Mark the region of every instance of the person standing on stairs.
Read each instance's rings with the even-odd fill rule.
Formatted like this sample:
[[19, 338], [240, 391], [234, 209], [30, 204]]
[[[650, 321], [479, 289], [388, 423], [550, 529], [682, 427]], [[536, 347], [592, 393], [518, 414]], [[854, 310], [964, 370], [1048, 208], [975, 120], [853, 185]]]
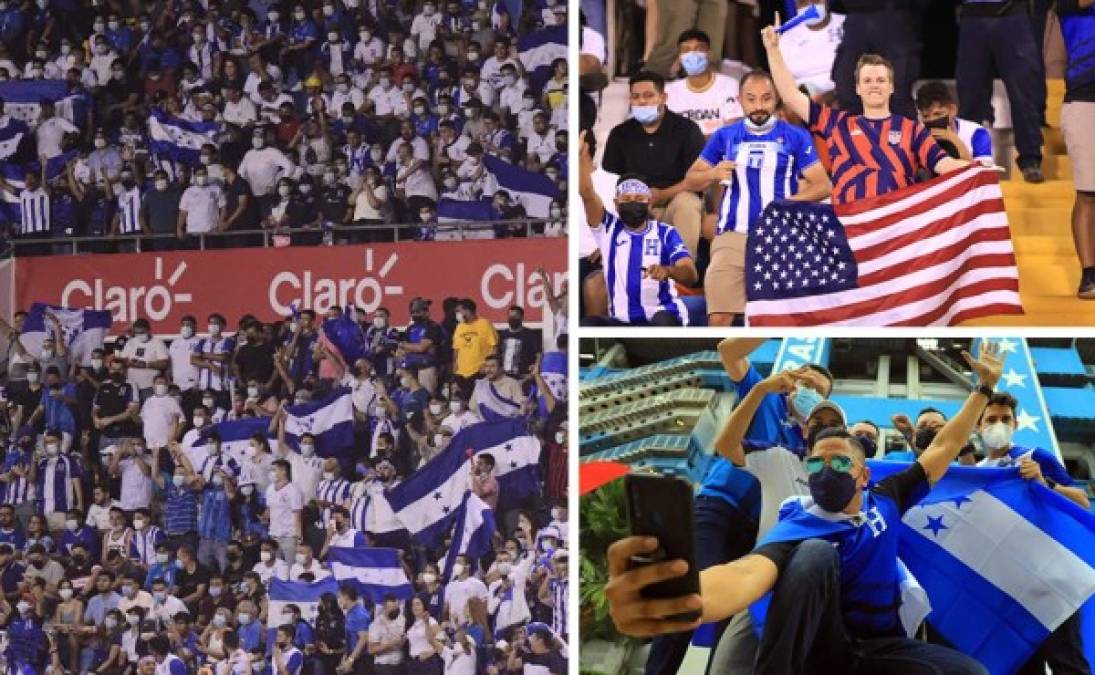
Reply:
[[1058, 0], [1057, 9], [1067, 53], [1064, 104], [1061, 111], [1061, 125], [1068, 154], [1071, 161], [1076, 197], [1072, 213], [1072, 231], [1077, 254], [1083, 269], [1078, 294], [1081, 299], [1095, 300], [1095, 136], [1091, 133], [1095, 126], [1095, 39], [1095, 0]]

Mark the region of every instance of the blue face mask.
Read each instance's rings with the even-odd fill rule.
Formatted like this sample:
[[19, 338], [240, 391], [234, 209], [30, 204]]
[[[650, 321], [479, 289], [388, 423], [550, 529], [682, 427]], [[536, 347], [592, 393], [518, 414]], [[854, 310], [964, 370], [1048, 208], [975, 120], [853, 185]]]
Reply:
[[808, 417], [810, 413], [823, 399], [820, 393], [809, 387], [801, 386], [796, 389], [792, 402], [795, 411], [803, 418]]
[[699, 75], [706, 71], [708, 64], [708, 57], [704, 52], [694, 51], [684, 53], [680, 58], [681, 64], [687, 75], [692, 76]]
[[652, 106], [631, 106], [631, 116], [641, 124], [645, 125], [654, 123], [659, 118], [659, 108], [656, 104]]
[[837, 513], [843, 510], [854, 497], [856, 490], [856, 480], [850, 473], [836, 471], [830, 466], [826, 466], [819, 472], [809, 475], [808, 482], [810, 493], [816, 504], [827, 512]]

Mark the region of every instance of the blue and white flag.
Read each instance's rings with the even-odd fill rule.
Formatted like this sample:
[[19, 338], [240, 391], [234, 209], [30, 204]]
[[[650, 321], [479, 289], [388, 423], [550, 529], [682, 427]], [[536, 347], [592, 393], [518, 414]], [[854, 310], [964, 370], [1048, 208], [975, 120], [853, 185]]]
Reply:
[[[194, 445], [195, 449], [200, 448], [204, 449], [209, 442], [210, 434], [215, 431], [221, 438], [221, 452], [242, 467], [252, 437], [257, 434], [269, 437], [269, 417], [253, 417], [238, 420], [226, 421], [215, 424], [203, 430]], [[195, 465], [195, 471], [201, 467]]]
[[363, 328], [351, 318], [349, 308], [344, 308], [342, 314], [333, 319], [329, 318], [324, 320], [321, 325], [324, 334], [339, 351], [345, 363], [352, 364], [359, 358], [369, 358], [370, 354], [368, 345]]
[[483, 422], [464, 428], [452, 438], [447, 448], [400, 484], [385, 493], [394, 514], [419, 543], [436, 547], [452, 525], [470, 489], [470, 459], [488, 451], [496, 461], [495, 475], [499, 484], [498, 510], [504, 510], [539, 491], [539, 467], [540, 443], [529, 431], [527, 420], [522, 418], [493, 423]]
[[475, 222], [489, 222], [498, 218], [492, 206], [492, 200], [485, 198], [474, 200], [461, 200], [443, 197], [438, 202], [437, 213], [438, 223]]
[[321, 457], [334, 456], [353, 446], [353, 407], [351, 390], [346, 387], [340, 387], [322, 399], [288, 407], [285, 422], [286, 441], [295, 449], [299, 451], [299, 438], [305, 433], [311, 433], [316, 439], [316, 454]]
[[400, 561], [397, 549], [383, 548], [361, 548], [333, 547], [328, 550], [327, 562], [334, 578], [341, 584], [351, 583], [357, 586], [360, 596], [369, 598], [373, 604], [380, 604], [386, 595], [392, 595], [401, 600], [407, 600], [414, 596], [413, 588]]
[[87, 101], [85, 96], [70, 93], [64, 79], [42, 80], [18, 80], [10, 79], [0, 83], [0, 97], [4, 102], [4, 113], [29, 125], [38, 125], [42, 100], [53, 101], [56, 114], [79, 126], [86, 119]]
[[[0, 161], [0, 175], [15, 191], [0, 190], [0, 216], [10, 222], [21, 223], [21, 210], [19, 193], [25, 186], [25, 176], [28, 172], [40, 175], [41, 169], [40, 163], [36, 160], [25, 164]], [[72, 150], [47, 160], [46, 171], [46, 181], [53, 181], [64, 173], [66, 164], [78, 155], [76, 150]]]
[[565, 24], [546, 28], [521, 36], [518, 42], [519, 57], [528, 76], [529, 88], [538, 94], [551, 76], [552, 62], [559, 58], [567, 59], [567, 28]]
[[[567, 353], [559, 351], [544, 352], [540, 364], [540, 371], [541, 377], [557, 403], [565, 405], [567, 398]], [[548, 417], [548, 412], [543, 392], [536, 391], [535, 396], [538, 403], [538, 414], [542, 417]]]
[[103, 346], [104, 339], [112, 324], [112, 314], [105, 310], [71, 309], [37, 302], [32, 304], [25, 320], [20, 340], [25, 350], [36, 357], [40, 356], [43, 342], [51, 332], [51, 326], [46, 315], [52, 315], [58, 321], [69, 356], [70, 361], [85, 367], [89, 366], [92, 351]]
[[12, 116], [8, 115], [0, 119], [4, 123], [0, 127], [0, 160], [8, 161], [18, 151], [20, 145], [24, 139], [30, 132], [29, 127], [26, 122]]
[[315, 617], [320, 598], [327, 592], [337, 596], [340, 587], [338, 582], [330, 577], [320, 581], [312, 582], [300, 582], [288, 581], [275, 577], [271, 580], [268, 598], [268, 614], [267, 625], [276, 627], [288, 622], [289, 617], [285, 611], [286, 605], [293, 604], [299, 608], [301, 615], [306, 621], [313, 622]]
[[560, 194], [556, 184], [545, 176], [489, 155], [484, 155], [483, 160], [485, 168], [499, 188], [508, 192], [513, 203], [520, 203], [524, 208], [528, 216], [535, 218], [545, 218], [549, 216], [551, 202], [559, 198]]
[[[1028, 659], [1056, 628], [1083, 607], [1095, 593], [1095, 515], [1038, 483], [1021, 479], [1016, 468], [951, 467], [920, 504], [908, 510], [903, 518], [899, 555], [927, 592], [933, 608], [927, 619], [954, 647], [980, 661], [993, 674], [1011, 673]], [[872, 479], [879, 480], [907, 467], [907, 463], [871, 461]]]
[[197, 122], [171, 116], [161, 110], [153, 109], [148, 121], [150, 150], [160, 157], [189, 165], [199, 164], [201, 147], [206, 144], [216, 144], [216, 138], [221, 126], [215, 122]]
[[492, 550], [492, 539], [496, 526], [493, 512], [487, 504], [474, 494], [469, 492], [465, 495], [465, 499], [458, 512], [450, 546], [445, 557], [441, 577], [447, 582], [452, 576], [452, 568], [457, 556], [463, 554], [474, 560], [482, 557]]

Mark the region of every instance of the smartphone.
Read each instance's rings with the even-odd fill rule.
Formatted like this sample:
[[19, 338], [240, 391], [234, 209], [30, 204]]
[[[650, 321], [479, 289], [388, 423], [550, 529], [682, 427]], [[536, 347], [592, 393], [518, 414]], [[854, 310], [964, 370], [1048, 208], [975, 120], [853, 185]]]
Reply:
[[[643, 598], [666, 599], [700, 593], [699, 572], [696, 563], [694, 539], [693, 495], [692, 486], [683, 479], [644, 473], [632, 473], [625, 476], [626, 509], [631, 534], [635, 536], [650, 536], [658, 538], [659, 548], [652, 553], [632, 558], [632, 568], [667, 561], [682, 559], [688, 562], [688, 571], [684, 576], [667, 580], [645, 587], [642, 592]], [[693, 621], [701, 616], [698, 610], [666, 618], [681, 621]]]

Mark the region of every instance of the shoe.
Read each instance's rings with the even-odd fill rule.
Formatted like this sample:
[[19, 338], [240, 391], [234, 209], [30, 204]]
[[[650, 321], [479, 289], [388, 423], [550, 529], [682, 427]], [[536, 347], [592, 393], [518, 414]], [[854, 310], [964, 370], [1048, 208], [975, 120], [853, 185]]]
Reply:
[[1025, 181], [1029, 183], [1042, 183], [1046, 180], [1040, 166], [1029, 166], [1021, 169], [1022, 175]]
[[1081, 280], [1077, 294], [1077, 298], [1088, 300], [1095, 300], [1095, 275], [1091, 274], [1082, 274]]

